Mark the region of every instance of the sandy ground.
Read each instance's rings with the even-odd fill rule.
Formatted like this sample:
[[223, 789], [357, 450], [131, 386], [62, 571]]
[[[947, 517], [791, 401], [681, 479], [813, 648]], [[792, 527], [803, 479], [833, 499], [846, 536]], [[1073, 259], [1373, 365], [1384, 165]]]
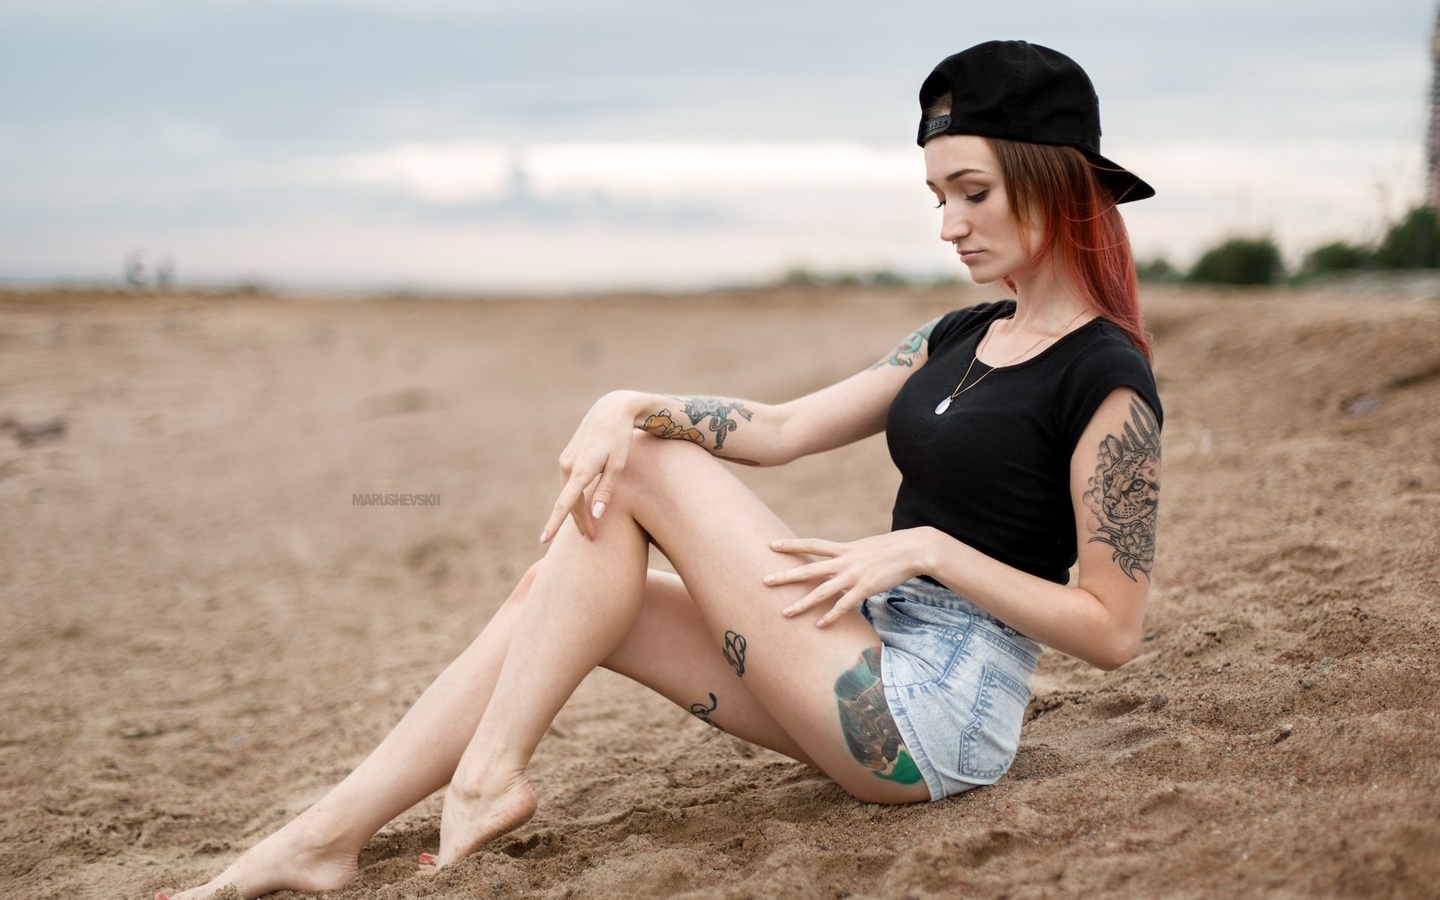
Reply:
[[[0, 296], [0, 896], [34, 898], [131, 898], [202, 881], [344, 776], [476, 631], [539, 551], [535, 539], [558, 484], [554, 460], [580, 415], [603, 390], [622, 386], [782, 400], [862, 369], [923, 320], [984, 296], [950, 288], [483, 302]], [[370, 842], [360, 878], [334, 898], [479, 897], [1436, 897], [1440, 871], [1440, 303], [1357, 288], [1353, 293], [1147, 293], [1167, 420], [1158, 564], [1142, 655], [1108, 675], [1053, 652], [1042, 663], [1018, 761], [1002, 783], [942, 803], [896, 809], [859, 804], [803, 765], [743, 746], [614, 674], [596, 673], [561, 714], [533, 763], [542, 809], [528, 826], [431, 880], [414, 877], [414, 855], [437, 844], [439, 798], [424, 802]], [[844, 539], [884, 530], [896, 480], [880, 438], [841, 451], [742, 476], [800, 533]], [[439, 493], [439, 507], [353, 507], [356, 492]]]

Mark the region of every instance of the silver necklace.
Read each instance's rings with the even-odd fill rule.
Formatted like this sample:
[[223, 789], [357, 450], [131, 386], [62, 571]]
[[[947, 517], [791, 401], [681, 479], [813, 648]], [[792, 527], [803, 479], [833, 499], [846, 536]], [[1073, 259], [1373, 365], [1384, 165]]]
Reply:
[[983, 373], [973, 382], [966, 387], [965, 382], [971, 373], [980, 353], [988, 342], [991, 332], [988, 328], [977, 349], [975, 354], [955, 389], [937, 405], [934, 411], [937, 416], [943, 414], [955, 399], [972, 389], [997, 369], [1011, 364], [1028, 354], [1045, 341], [1060, 337], [1082, 316], [1089, 312], [1088, 308], [1073, 318], [1057, 332], [1042, 337], [1023, 351], [999, 366], [992, 367]]

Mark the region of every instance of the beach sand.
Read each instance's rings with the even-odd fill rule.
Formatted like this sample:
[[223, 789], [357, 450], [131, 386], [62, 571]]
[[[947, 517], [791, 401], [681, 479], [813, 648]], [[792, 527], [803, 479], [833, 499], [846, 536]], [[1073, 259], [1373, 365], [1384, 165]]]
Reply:
[[[861, 370], [931, 316], [990, 296], [952, 286], [489, 301], [0, 295], [0, 897], [137, 898], [203, 881], [344, 777], [480, 627], [541, 550], [536, 539], [559, 484], [555, 459], [588, 404], [611, 387], [726, 394], [777, 402]], [[358, 880], [329, 898], [508, 897], [1436, 897], [1440, 872], [1440, 302], [1355, 291], [1145, 292], [1167, 418], [1157, 568], [1141, 655], [1109, 674], [1052, 651], [1042, 660], [1017, 762], [1001, 783], [937, 804], [897, 808], [859, 804], [807, 767], [743, 745], [614, 674], [595, 673], [560, 714], [532, 764], [541, 810], [527, 826], [429, 879], [415, 876], [415, 855], [438, 844], [438, 795], [401, 817], [369, 843]], [[799, 534], [844, 539], [886, 530], [897, 477], [880, 437], [780, 469], [738, 472]], [[353, 493], [439, 494], [435, 506], [355, 507]]]

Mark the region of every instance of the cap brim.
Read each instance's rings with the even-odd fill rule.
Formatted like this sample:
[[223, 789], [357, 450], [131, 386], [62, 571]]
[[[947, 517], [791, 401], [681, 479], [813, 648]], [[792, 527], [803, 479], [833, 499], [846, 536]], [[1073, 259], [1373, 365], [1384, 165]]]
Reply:
[[1091, 163], [1100, 181], [1109, 189], [1117, 204], [1146, 199], [1155, 196], [1155, 189], [1142, 179], [1105, 157], [1083, 148], [1077, 148]]

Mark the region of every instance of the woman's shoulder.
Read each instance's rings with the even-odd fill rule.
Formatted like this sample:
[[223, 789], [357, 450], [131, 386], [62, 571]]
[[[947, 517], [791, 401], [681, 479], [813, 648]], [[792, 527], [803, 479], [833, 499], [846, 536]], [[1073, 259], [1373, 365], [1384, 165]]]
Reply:
[[1150, 364], [1141, 350], [1137, 348], [1123, 330], [1108, 319], [1100, 317], [1090, 323], [1091, 327], [1081, 330], [1087, 333], [1088, 340], [1077, 341], [1075, 362], [1089, 368], [1121, 368], [1142, 370], [1153, 378]]
[[1000, 300], [959, 308], [945, 314], [937, 321], [930, 334], [930, 347], [932, 354], [938, 346], [948, 341], [977, 331], [996, 319], [1009, 317], [1014, 314], [1015, 304], [1013, 300]]
[[1081, 401], [1081, 407], [1090, 410], [1112, 390], [1118, 387], [1130, 387], [1139, 394], [1159, 417], [1163, 416], [1156, 380], [1149, 361], [1120, 328], [1107, 319], [1098, 318], [1074, 335], [1080, 339], [1071, 343], [1061, 379], [1062, 393]]

